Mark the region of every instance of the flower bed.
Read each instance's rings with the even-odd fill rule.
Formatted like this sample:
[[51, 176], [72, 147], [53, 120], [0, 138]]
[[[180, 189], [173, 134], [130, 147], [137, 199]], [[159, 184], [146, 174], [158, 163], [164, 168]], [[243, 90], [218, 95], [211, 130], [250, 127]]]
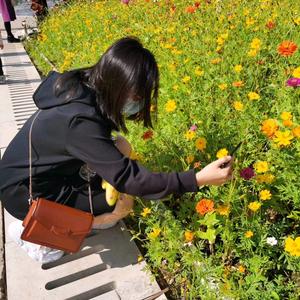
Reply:
[[116, 1], [80, 1], [56, 10], [43, 22], [38, 39], [28, 41], [27, 47], [39, 68], [46, 74], [50, 69], [39, 53], [43, 53], [60, 71], [92, 65], [115, 39], [129, 35], [137, 36], [155, 55], [160, 66], [161, 84], [158, 107], [151, 107], [159, 113], [155, 130], [144, 129], [131, 123], [129, 138], [132, 142], [138, 159], [153, 171], [179, 171], [191, 168], [200, 169], [211, 161], [230, 153], [239, 142], [243, 141], [241, 148], [236, 152], [235, 178], [229, 183], [221, 187], [205, 187], [198, 192], [168, 199], [164, 202], [140, 203], [132, 217], [140, 229], [134, 233], [135, 237], [141, 239], [147, 250], [146, 257], [153, 270], [159, 270], [173, 290], [170, 298], [200, 299], [298, 299], [299, 292], [300, 252], [300, 180], [300, 120], [300, 50], [300, 8], [291, 1], [213, 1]]

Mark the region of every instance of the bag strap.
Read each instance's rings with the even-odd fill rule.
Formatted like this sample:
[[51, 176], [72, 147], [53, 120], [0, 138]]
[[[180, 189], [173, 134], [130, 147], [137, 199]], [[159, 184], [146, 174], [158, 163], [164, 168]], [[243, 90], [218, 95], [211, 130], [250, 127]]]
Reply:
[[[32, 202], [33, 201], [32, 188], [32, 131], [33, 125], [35, 121], [39, 114], [40, 114], [41, 110], [38, 110], [38, 111], [33, 120], [30, 127], [29, 134], [29, 197], [28, 201], [30, 206]], [[90, 174], [89, 170], [87, 171], [88, 183], [89, 202], [91, 214], [93, 215], [93, 214], [92, 195], [90, 181]]]

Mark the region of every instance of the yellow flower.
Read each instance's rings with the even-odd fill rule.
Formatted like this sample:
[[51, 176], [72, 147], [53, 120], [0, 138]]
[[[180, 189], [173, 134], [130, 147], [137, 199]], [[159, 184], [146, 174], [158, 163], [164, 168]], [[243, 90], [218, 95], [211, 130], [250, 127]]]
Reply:
[[292, 118], [292, 114], [289, 112], [284, 111], [284, 112], [281, 113], [281, 119], [285, 121], [287, 120], [291, 120]]
[[275, 133], [275, 137], [274, 140], [277, 144], [279, 146], [287, 146], [291, 144], [291, 141], [294, 137], [291, 133], [290, 131], [286, 131], [282, 132], [283, 131], [278, 131]]
[[221, 84], [220, 83], [219, 87], [222, 91], [223, 90], [227, 89], [228, 85], [225, 83]]
[[189, 141], [193, 139], [194, 139], [195, 135], [196, 135], [195, 131], [189, 130], [185, 133], [185, 138]]
[[223, 148], [221, 149], [217, 152], [216, 157], [219, 159], [228, 155], [229, 152], [228, 151], [226, 148]]
[[186, 158], [187, 163], [190, 164], [194, 161], [195, 158], [194, 155], [188, 155]]
[[299, 138], [300, 136], [300, 126], [295, 127], [292, 131], [292, 132], [294, 136], [295, 137]]
[[147, 207], [146, 207], [142, 210], [144, 211], [140, 214], [144, 217], [145, 217], [151, 213], [151, 209]]
[[266, 173], [268, 174], [257, 175], [255, 178], [258, 183], [266, 183], [270, 184], [271, 183], [275, 180], [275, 176], [270, 173]]
[[246, 239], [247, 238], [250, 238], [255, 234], [251, 231], [247, 231], [245, 234]]
[[149, 238], [153, 239], [157, 237], [158, 237], [161, 232], [161, 229], [157, 228], [154, 228], [148, 235]]
[[257, 161], [254, 165], [254, 167], [257, 173], [264, 173], [268, 171], [269, 170], [268, 163], [267, 161]]
[[182, 51], [177, 49], [173, 49], [171, 52], [173, 53], [171, 54], [178, 55], [182, 54]]
[[251, 100], [259, 100], [260, 99], [260, 95], [258, 93], [254, 92], [249, 92], [248, 94], [248, 98]]
[[193, 241], [194, 237], [194, 233], [190, 231], [185, 231], [184, 235], [185, 237], [185, 242], [189, 242]]
[[218, 37], [217, 40], [217, 44], [221, 46], [225, 43], [225, 41], [222, 37]]
[[223, 60], [220, 58], [215, 58], [217, 59], [212, 59], [210, 62], [213, 64], [218, 64]]
[[224, 216], [228, 216], [230, 212], [230, 206], [225, 205], [221, 205], [217, 207], [216, 210], [219, 214]]
[[293, 20], [296, 25], [300, 25], [300, 17], [296, 17], [298, 18], [294, 18]]
[[245, 273], [246, 268], [244, 266], [240, 265], [238, 268], [238, 271], [241, 273]]
[[257, 49], [250, 49], [247, 54], [248, 54], [249, 57], [255, 57], [257, 54]]
[[262, 43], [260, 39], [256, 38], [254, 38], [251, 43], [250, 47], [253, 49], [254, 49], [258, 50], [261, 46], [261, 42]]
[[241, 72], [243, 68], [242, 65], [236, 65], [235, 67], [234, 65], [234, 70], [236, 73], [240, 73]]
[[166, 112], [171, 112], [175, 111], [176, 107], [176, 102], [173, 100], [168, 100], [166, 104], [165, 103], [165, 108]]
[[255, 19], [251, 18], [252, 17], [247, 17], [246, 20], [246, 24], [249, 28], [249, 26], [254, 24], [256, 22]]
[[252, 211], [255, 212], [261, 207], [261, 203], [257, 201], [253, 201], [255, 202], [252, 202], [248, 204], [248, 208]]
[[298, 68], [294, 69], [293, 74], [292, 72], [293, 77], [300, 78], [300, 67], [296, 67]]
[[233, 105], [234, 109], [238, 111], [242, 111], [244, 108], [244, 106], [242, 102], [238, 101], [234, 101]]
[[186, 77], [182, 78], [182, 82], [184, 83], [188, 83], [191, 79], [191, 77], [189, 76], [184, 76]]
[[204, 73], [203, 69], [202, 71], [201, 69], [198, 65], [195, 70], [195, 75], [200, 76], [202, 76]]
[[173, 90], [177, 91], [179, 87], [178, 85], [174, 85], [173, 88]]
[[271, 199], [272, 195], [270, 191], [268, 190], [262, 190], [261, 192], [260, 190], [259, 196], [261, 200], [267, 200]]
[[298, 237], [294, 240], [290, 237], [288, 237], [285, 241], [285, 251], [289, 252], [292, 256], [300, 256], [300, 237]]
[[198, 138], [195, 142], [195, 145], [197, 149], [201, 151], [205, 150], [207, 142], [205, 138], [201, 137], [202, 138]]

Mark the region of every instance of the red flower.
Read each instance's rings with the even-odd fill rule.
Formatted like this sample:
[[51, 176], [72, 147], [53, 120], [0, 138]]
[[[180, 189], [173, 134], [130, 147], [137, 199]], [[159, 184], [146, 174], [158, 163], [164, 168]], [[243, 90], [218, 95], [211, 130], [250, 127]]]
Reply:
[[246, 168], [245, 168], [240, 171], [240, 175], [243, 179], [248, 180], [249, 180], [256, 175], [255, 174], [255, 173], [252, 167], [248, 167]]
[[293, 55], [295, 51], [296, 51], [298, 47], [297, 46], [294, 42], [290, 41], [283, 41], [278, 47], [278, 53], [283, 56], [286, 57]]
[[214, 204], [213, 200], [207, 199], [203, 199], [199, 201], [196, 206], [196, 211], [201, 215], [205, 215], [206, 213], [214, 211]]
[[195, 2], [194, 5], [196, 8], [200, 8], [199, 7], [201, 3], [199, 2]]
[[195, 12], [197, 8], [194, 6], [188, 6], [185, 11], [188, 13], [195, 13]]
[[148, 130], [145, 132], [144, 133], [142, 136], [142, 139], [145, 140], [151, 139], [153, 136], [153, 131], [152, 130]]
[[274, 29], [276, 27], [276, 23], [272, 21], [268, 21], [270, 22], [267, 22], [266, 27], [269, 29]]

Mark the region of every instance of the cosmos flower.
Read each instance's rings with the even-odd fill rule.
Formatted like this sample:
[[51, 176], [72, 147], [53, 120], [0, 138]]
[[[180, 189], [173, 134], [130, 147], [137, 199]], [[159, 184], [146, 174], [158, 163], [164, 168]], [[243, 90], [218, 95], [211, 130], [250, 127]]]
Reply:
[[285, 57], [292, 56], [294, 54], [298, 47], [294, 42], [286, 40], [287, 41], [284, 41], [279, 45], [277, 50], [280, 55]]
[[253, 237], [254, 233], [253, 232], [249, 230], [249, 231], [246, 232], [245, 235], [246, 238], [250, 238]]
[[289, 78], [286, 82], [286, 86], [293, 87], [300, 87], [300, 78]]
[[267, 243], [268, 244], [272, 246], [278, 245], [277, 244], [278, 242], [276, 238], [274, 237], [267, 237], [266, 241]]
[[214, 204], [213, 200], [207, 199], [203, 199], [199, 201], [196, 206], [196, 210], [200, 215], [204, 215], [210, 212], [214, 211]]
[[252, 211], [255, 212], [261, 207], [261, 203], [257, 201], [253, 201], [255, 202], [252, 202], [248, 204], [248, 208]]
[[255, 176], [255, 173], [253, 168], [252, 167], [249, 167], [245, 168], [240, 171], [240, 175], [243, 179], [248, 180]]

